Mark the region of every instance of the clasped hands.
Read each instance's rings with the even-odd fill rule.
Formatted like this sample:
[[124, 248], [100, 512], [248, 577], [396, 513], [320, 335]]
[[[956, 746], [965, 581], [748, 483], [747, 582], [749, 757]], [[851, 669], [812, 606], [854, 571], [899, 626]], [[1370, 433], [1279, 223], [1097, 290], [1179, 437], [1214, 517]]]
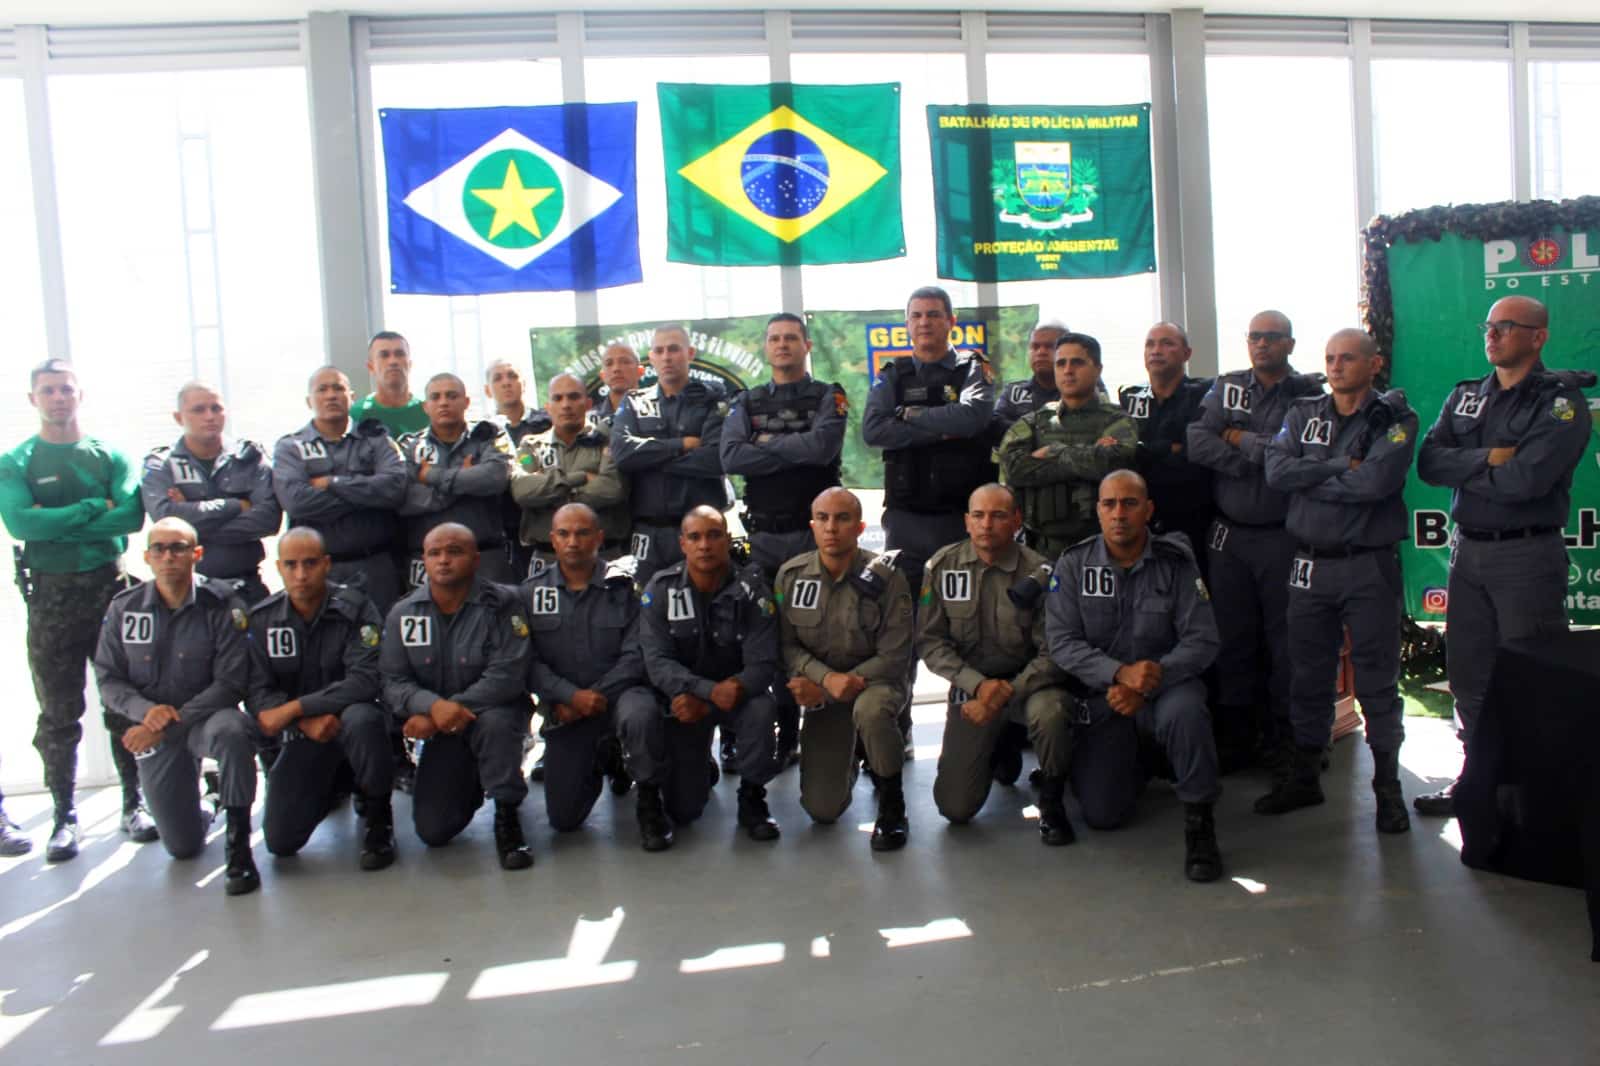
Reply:
[[1120, 667], [1115, 674], [1114, 683], [1107, 691], [1106, 698], [1113, 711], [1124, 716], [1132, 716], [1143, 706], [1146, 699], [1160, 684], [1163, 672], [1160, 664], [1150, 660], [1140, 660]]

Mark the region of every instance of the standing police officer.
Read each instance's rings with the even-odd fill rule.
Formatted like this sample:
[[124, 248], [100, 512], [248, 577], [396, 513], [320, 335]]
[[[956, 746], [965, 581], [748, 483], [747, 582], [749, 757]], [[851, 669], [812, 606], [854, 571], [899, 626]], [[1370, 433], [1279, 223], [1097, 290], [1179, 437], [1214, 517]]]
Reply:
[[869, 844], [875, 852], [903, 848], [908, 834], [902, 779], [904, 747], [896, 717], [904, 701], [913, 634], [912, 604], [908, 585], [889, 557], [859, 549], [858, 540], [864, 526], [859, 498], [841, 487], [824, 489], [812, 503], [811, 527], [817, 548], [787, 561], [778, 572], [775, 598], [781, 606], [781, 649], [788, 690], [803, 711], [803, 740], [800, 757], [800, 804], [815, 821], [830, 825], [848, 808], [858, 769], [856, 741], [859, 734], [878, 787], [878, 814]]
[[562, 833], [580, 828], [600, 794], [602, 774], [611, 773], [615, 793], [624, 794], [630, 782], [622, 768], [615, 723], [623, 707], [630, 713], [660, 715], [659, 707], [647, 683], [638, 638], [638, 602], [629, 558], [607, 565], [600, 558], [602, 535], [599, 519], [587, 504], [574, 503], [561, 506], [552, 520], [550, 535], [555, 546], [552, 564], [538, 570], [521, 586], [532, 642], [530, 689], [537, 698], [543, 719], [546, 812], [551, 826]]
[[[45, 856], [50, 863], [69, 860], [78, 854], [78, 826], [74, 799], [78, 750], [85, 708], [84, 673], [108, 604], [121, 583], [120, 559], [130, 534], [142, 526], [137, 479], [124, 455], [98, 440], [84, 435], [77, 421], [82, 395], [72, 364], [52, 358], [30, 371], [30, 401], [41, 419], [39, 432], [0, 458], [0, 517], [11, 536], [22, 543], [18, 579], [28, 606], [28, 660], [39, 711], [34, 743], [43, 763], [45, 782], [54, 802], [54, 821]], [[118, 741], [125, 724], [108, 712], [104, 717], [123, 794], [122, 831], [141, 844], [155, 839], [156, 829], [141, 803], [138, 772], [131, 754]]]
[[362, 591], [327, 581], [332, 562], [317, 531], [305, 527], [291, 529], [278, 540], [277, 568], [285, 588], [254, 607], [250, 619], [251, 684], [246, 704], [264, 735], [287, 739], [269, 772], [263, 828], [267, 850], [278, 856], [298, 853], [334, 802], [338, 769], [348, 759], [361, 797], [359, 808], [367, 823], [359, 860], [363, 870], [381, 870], [394, 862], [395, 846], [391, 800], [394, 774], [389, 735], [390, 717], [380, 705], [379, 645], [383, 619]]
[[314, 418], [302, 429], [279, 439], [275, 446], [272, 475], [274, 490], [292, 526], [306, 526], [320, 532], [333, 562], [329, 579], [362, 587], [381, 613], [398, 597], [398, 584], [391, 549], [396, 527], [395, 511], [406, 497], [406, 465], [383, 423], [374, 419], [354, 423], [350, 415], [351, 392], [348, 378], [335, 367], [321, 367], [310, 377], [307, 401]]
[[1120, 408], [1100, 399], [1097, 392], [1102, 367], [1100, 342], [1089, 335], [1067, 332], [1058, 339], [1054, 362], [1056, 381], [1061, 399], [1025, 416], [1007, 432], [997, 451], [1007, 484], [1019, 491], [1026, 542], [1047, 558], [1054, 559], [1062, 550], [1091, 534], [1095, 526], [1094, 503], [1097, 481], [1111, 470], [1133, 463], [1137, 440], [1134, 426]]
[[[1277, 764], [1293, 734], [1288, 721], [1291, 666], [1287, 635], [1288, 576], [1297, 541], [1283, 528], [1288, 506], [1286, 495], [1267, 486], [1264, 471], [1266, 447], [1281, 428], [1291, 401], [1322, 394], [1320, 378], [1296, 373], [1288, 363], [1295, 344], [1289, 319], [1278, 311], [1263, 311], [1251, 319], [1247, 336], [1251, 369], [1220, 375], [1202, 400], [1200, 417], [1186, 429], [1190, 460], [1211, 469], [1217, 516], [1206, 536], [1209, 580], [1217, 598], [1216, 616], [1221, 638], [1217, 667], [1219, 731], [1228, 747], [1249, 747], [1253, 733], [1265, 762]], [[1267, 677], [1265, 702], [1258, 699], [1259, 678]]]
[[617, 470], [609, 450], [610, 431], [603, 423], [589, 421], [590, 401], [579, 380], [571, 374], [559, 374], [547, 384], [547, 401], [551, 425], [544, 431], [524, 437], [518, 446], [515, 461], [521, 474], [511, 481], [511, 493], [521, 516], [519, 539], [532, 553], [543, 556], [546, 564], [553, 558], [552, 524], [555, 513], [569, 503], [582, 503], [596, 515], [603, 536], [602, 557], [610, 559], [627, 552], [631, 525], [625, 481]]
[[495, 803], [494, 832], [499, 864], [508, 871], [531, 867], [534, 856], [525, 841], [518, 809], [529, 789], [520, 767], [531, 715], [526, 686], [529, 664], [529, 631], [517, 591], [480, 577], [476, 535], [464, 525], [448, 522], [432, 529], [423, 541], [426, 583], [401, 599], [387, 615], [380, 653], [384, 700], [402, 722], [405, 737], [425, 741], [412, 792], [416, 834], [430, 847], [444, 846], [470, 824], [486, 793]]
[[406, 498], [400, 508], [409, 558], [406, 578], [413, 589], [421, 584], [424, 574], [423, 545], [428, 532], [442, 523], [457, 523], [473, 532], [479, 553], [479, 571], [485, 580], [512, 584], [521, 576], [513, 572], [500, 508], [513, 472], [510, 438], [504, 429], [491, 419], [468, 424], [466, 413], [471, 401], [460, 378], [448, 373], [433, 376], [425, 386], [424, 408], [430, 420], [429, 428], [402, 437], [398, 443], [408, 473]]
[[719, 454], [720, 437], [727, 410], [721, 389], [689, 377], [695, 351], [683, 326], [665, 325], [655, 331], [649, 358], [658, 378], [654, 385], [626, 396], [613, 420], [611, 447], [617, 468], [630, 478], [630, 502], [633, 518], [632, 553], [638, 561], [637, 579], [643, 586], [659, 568], [680, 560], [679, 525], [684, 515], [697, 506], [708, 505], [721, 512], [728, 504]]
[[1210, 379], [1188, 377], [1186, 370], [1192, 352], [1185, 331], [1175, 323], [1161, 322], [1149, 329], [1144, 344], [1144, 363], [1148, 377], [1147, 384], [1124, 386], [1118, 396], [1138, 434], [1137, 469], [1146, 479], [1155, 508], [1153, 527], [1159, 532], [1181, 532], [1189, 539], [1204, 577], [1208, 559], [1202, 552], [1214, 513], [1210, 468], [1192, 462], [1188, 453], [1187, 426], [1199, 416], [1201, 404], [1212, 383]]
[[1405, 538], [1409, 520], [1402, 493], [1416, 444], [1419, 422], [1399, 390], [1380, 394], [1372, 386], [1383, 364], [1372, 337], [1358, 329], [1344, 329], [1331, 336], [1326, 349], [1326, 373], [1332, 394], [1294, 401], [1279, 435], [1268, 445], [1264, 472], [1269, 487], [1288, 494], [1287, 530], [1299, 544], [1289, 572], [1288, 638], [1295, 667], [1291, 681], [1291, 716], [1294, 744], [1287, 773], [1254, 805], [1257, 813], [1276, 814], [1324, 802], [1319, 776], [1322, 753], [1330, 741], [1339, 658], [1348, 626], [1356, 688], [1375, 765], [1376, 827], [1380, 832], [1397, 833], [1410, 829], [1398, 774], [1398, 753], [1404, 737], [1403, 702], [1398, 691], [1403, 590], [1396, 545]]
[[600, 375], [602, 390], [594, 398], [594, 420], [609, 428], [623, 400], [638, 387], [643, 372], [638, 355], [628, 344], [615, 342], [607, 346], [602, 356]]
[[174, 419], [185, 431], [175, 445], [156, 448], [146, 456], [141, 488], [145, 510], [152, 518], [181, 517], [197, 530], [205, 553], [198, 570], [203, 576], [239, 581], [246, 603], [257, 603], [268, 595], [258, 569], [265, 555], [261, 540], [278, 532], [283, 511], [273, 492], [271, 468], [259, 444], [241, 440], [228, 447], [223, 437], [227, 414], [219, 393], [205, 384], [191, 381], [180, 389]]
[[[1565, 596], [1568, 561], [1561, 531], [1569, 515], [1572, 474], [1587, 445], [1590, 425], [1581, 388], [1593, 387], [1597, 377], [1589, 371], [1549, 371], [1540, 357], [1549, 336], [1547, 308], [1537, 300], [1516, 295], [1496, 301], [1482, 326], [1491, 374], [1457, 383], [1421, 446], [1417, 472], [1426, 483], [1452, 488], [1451, 516], [1457, 524], [1451, 548], [1447, 611], [1447, 673], [1463, 740], [1469, 742], [1486, 695], [1496, 648], [1504, 642], [1535, 639], [1567, 630]], [[1440, 792], [1415, 798], [1414, 807], [1425, 815], [1449, 816], [1454, 812], [1453, 783]]]
[[1006, 383], [998, 389], [993, 414], [993, 439], [998, 443], [1008, 429], [1025, 415], [1036, 412], [1048, 403], [1058, 401], [1060, 397], [1054, 374], [1054, 358], [1057, 340], [1069, 330], [1064, 324], [1052, 321], [1038, 323], [1030, 334], [1028, 352], [1031, 376], [1023, 380]]
[[1052, 659], [1090, 691], [1082, 700], [1070, 774], [1085, 821], [1095, 829], [1116, 828], [1130, 817], [1145, 780], [1139, 757], [1140, 737], [1152, 737], [1164, 750], [1176, 773], [1176, 794], [1185, 806], [1185, 875], [1192, 881], [1212, 881], [1221, 876], [1222, 866], [1214, 831], [1213, 804], [1219, 793], [1216, 753], [1201, 674], [1216, 655], [1218, 639], [1207, 592], [1186, 539], [1174, 534], [1151, 535], [1147, 527], [1154, 511], [1141, 475], [1127, 470], [1112, 472], [1101, 482], [1097, 504], [1102, 533], [1067, 550], [1057, 563], [1047, 598], [1047, 635]]
[[155, 578], [116, 595], [106, 613], [93, 663], [103, 706], [124, 723], [120, 742], [133, 754], [163, 845], [174, 858], [189, 859], [203, 850], [209, 819], [201, 814], [198, 763], [207, 756], [216, 760], [219, 766], [221, 803], [226, 813], [226, 894], [246, 894], [260, 886], [250, 847], [250, 813], [256, 791], [254, 722], [237, 707], [249, 687], [248, 616], [231, 582], [213, 581], [194, 572], [202, 553], [194, 530], [180, 518], [164, 518], [149, 528], [144, 558]]
[[[508, 360], [496, 360], [485, 369], [485, 394], [495, 408], [494, 420], [507, 431], [513, 451], [528, 436], [546, 431], [550, 428], [551, 420], [548, 412], [526, 403], [524, 382], [520, 371]], [[519, 530], [522, 514], [521, 510], [508, 494], [501, 498], [505, 542], [510, 556], [512, 573], [519, 579], [527, 572], [532, 553], [519, 539]]]
[[774, 728], [775, 710], [770, 692], [778, 659], [777, 624], [761, 573], [755, 566], [734, 567], [725, 517], [713, 507], [700, 505], [684, 516], [679, 547], [685, 559], [656, 572], [641, 597], [640, 636], [648, 678], [668, 710], [622, 707], [618, 724], [632, 775], [641, 783], [641, 824], [646, 850], [660, 850], [672, 844], [670, 834], [650, 835], [642, 807], [657, 788], [665, 791], [665, 813], [678, 824], [694, 821], [704, 810], [717, 769], [710, 759], [711, 728], [729, 720], [738, 742], [738, 822], [754, 841], [776, 840], [780, 832], [767, 807], [764, 786], [775, 774]]
[[1064, 808], [1064, 791], [1069, 767], [1071, 698], [1066, 689], [1066, 675], [1051, 661], [1045, 637], [1044, 597], [1053, 566], [1044, 556], [1015, 541], [1022, 520], [1013, 492], [1000, 485], [987, 485], [973, 492], [966, 516], [968, 539], [939, 551], [929, 563], [923, 591], [916, 651], [930, 669], [951, 682], [942, 748], [933, 793], [940, 813], [957, 825], [972, 820], [985, 803], [993, 776], [993, 760], [1002, 731], [1014, 717], [1026, 725], [1042, 769], [1039, 830], [1046, 845], [1069, 845], [1075, 838]]

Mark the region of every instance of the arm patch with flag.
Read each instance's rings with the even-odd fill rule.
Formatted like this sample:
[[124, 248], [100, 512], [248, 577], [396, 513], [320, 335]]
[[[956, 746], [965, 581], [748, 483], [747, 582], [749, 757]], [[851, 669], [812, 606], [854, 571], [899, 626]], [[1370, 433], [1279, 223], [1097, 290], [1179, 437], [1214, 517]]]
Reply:
[[632, 102], [515, 108], [383, 109], [380, 113], [387, 191], [392, 292], [431, 294], [588, 290], [640, 282], [636, 185], [636, 105]]

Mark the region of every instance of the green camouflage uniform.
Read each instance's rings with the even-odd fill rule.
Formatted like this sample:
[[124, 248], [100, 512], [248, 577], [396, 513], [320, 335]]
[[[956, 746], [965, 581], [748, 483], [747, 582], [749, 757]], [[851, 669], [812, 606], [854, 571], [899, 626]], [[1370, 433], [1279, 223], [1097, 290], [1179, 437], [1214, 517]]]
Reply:
[[[1028, 545], [1053, 561], [1068, 546], [1099, 531], [1095, 504], [1100, 479], [1113, 470], [1134, 467], [1138, 435], [1133, 423], [1120, 408], [1097, 399], [1074, 410], [1056, 401], [1022, 417], [1003, 437], [997, 455], [1004, 482], [1019, 494]], [[1044, 446], [1051, 450], [1044, 458], [1034, 458], [1032, 453]], [[1116, 441], [1111, 444], [1097, 443], [1106, 437]]]

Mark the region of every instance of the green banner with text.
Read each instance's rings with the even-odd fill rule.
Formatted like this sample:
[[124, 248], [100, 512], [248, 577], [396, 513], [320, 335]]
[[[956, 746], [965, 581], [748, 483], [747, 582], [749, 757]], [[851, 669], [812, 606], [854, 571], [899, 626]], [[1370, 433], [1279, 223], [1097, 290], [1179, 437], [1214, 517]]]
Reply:
[[[1585, 232], [1554, 231], [1487, 239], [1446, 232], [1437, 240], [1395, 240], [1386, 253], [1394, 322], [1392, 384], [1404, 389], [1425, 434], [1452, 388], [1459, 380], [1480, 378], [1490, 371], [1479, 326], [1493, 301], [1509, 295], [1525, 295], [1544, 301], [1550, 312], [1550, 334], [1542, 359], [1549, 369], [1600, 369], [1600, 231]], [[1413, 467], [1405, 492], [1412, 519], [1412, 540], [1402, 547], [1408, 613], [1421, 620], [1442, 621], [1447, 604], [1450, 490], [1422, 484]], [[1571, 491], [1572, 507], [1565, 530], [1569, 561], [1567, 606], [1573, 624], [1600, 624], [1600, 467], [1594, 432], [1574, 476]], [[1596, 425], [1600, 417], [1600, 400], [1588, 389], [1588, 410], [1575, 413]]]
[[939, 277], [984, 282], [1066, 278], [1101, 278], [1155, 272], [1149, 103], [1115, 106], [960, 105], [927, 107], [937, 226], [937, 270]]

